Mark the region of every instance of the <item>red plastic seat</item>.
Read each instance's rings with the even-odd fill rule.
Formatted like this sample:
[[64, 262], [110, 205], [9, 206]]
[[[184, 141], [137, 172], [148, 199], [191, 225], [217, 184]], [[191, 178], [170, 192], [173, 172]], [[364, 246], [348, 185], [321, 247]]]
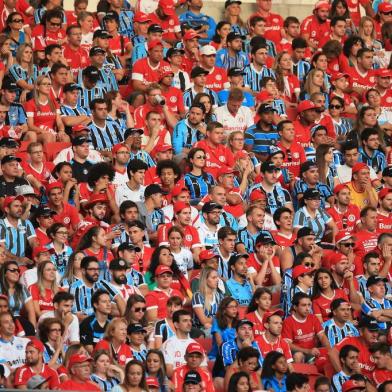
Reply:
[[317, 379], [318, 378], [323, 375], [319, 373], [319, 372], [316, 366], [311, 364], [299, 363], [292, 363], [293, 368], [294, 372], [298, 373], [305, 374], [309, 377], [309, 383], [312, 390], [314, 390], [314, 386]]
[[197, 339], [193, 339], [202, 346], [206, 354], [207, 354], [211, 351], [212, 345], [212, 338], [195, 338]]
[[52, 142], [54, 143], [49, 143], [44, 145], [44, 152], [46, 156], [46, 160], [49, 161], [53, 161], [56, 157], [60, 151], [71, 146], [71, 143], [65, 142]]

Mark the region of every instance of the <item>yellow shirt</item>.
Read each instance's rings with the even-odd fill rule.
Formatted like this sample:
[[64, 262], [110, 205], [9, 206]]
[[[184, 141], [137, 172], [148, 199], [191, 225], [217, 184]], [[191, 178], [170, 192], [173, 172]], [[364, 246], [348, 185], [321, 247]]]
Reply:
[[376, 190], [372, 187], [368, 188], [364, 192], [360, 192], [357, 190], [352, 182], [350, 182], [346, 184], [350, 190], [351, 196], [351, 203], [357, 206], [361, 209], [362, 209], [370, 204], [370, 198], [373, 194], [377, 199], [377, 194]]

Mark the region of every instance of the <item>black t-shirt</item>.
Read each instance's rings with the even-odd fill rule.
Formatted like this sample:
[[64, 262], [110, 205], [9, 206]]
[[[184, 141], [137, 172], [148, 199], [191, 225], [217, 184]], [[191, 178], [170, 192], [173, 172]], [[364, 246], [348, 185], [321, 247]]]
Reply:
[[23, 185], [29, 185], [28, 181], [22, 177], [16, 177], [14, 181], [10, 182], [7, 182], [4, 177], [5, 176], [0, 176], [0, 197], [11, 196], [16, 196], [16, 188]]
[[86, 345], [93, 345], [97, 344], [101, 340], [102, 340], [107, 326], [110, 322], [110, 318], [107, 320], [104, 326], [101, 326], [98, 322], [94, 314], [84, 319], [80, 325], [80, 340], [81, 344]]
[[87, 176], [89, 168], [94, 165], [91, 162], [87, 161], [83, 163], [80, 163], [72, 159], [71, 164], [72, 166], [73, 176], [78, 182], [79, 183], [83, 182], [87, 182]]

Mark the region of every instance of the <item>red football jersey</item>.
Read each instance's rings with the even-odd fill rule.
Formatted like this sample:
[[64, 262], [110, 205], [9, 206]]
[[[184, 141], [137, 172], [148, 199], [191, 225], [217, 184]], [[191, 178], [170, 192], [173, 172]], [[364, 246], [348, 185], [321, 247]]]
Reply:
[[66, 60], [71, 72], [75, 78], [77, 77], [80, 69], [87, 67], [90, 63], [89, 57], [87, 52], [84, 48], [80, 47], [75, 50], [71, 48], [67, 43], [63, 47], [63, 55]]
[[363, 256], [367, 253], [374, 250], [377, 246], [378, 232], [360, 231], [355, 234], [356, 244], [354, 250], [356, 256], [354, 262], [355, 266], [354, 275], [363, 275]]
[[102, 339], [95, 345], [94, 349], [95, 353], [98, 350], [104, 350], [108, 352], [115, 352], [116, 360], [120, 366], [125, 366], [128, 361], [133, 359], [133, 355], [130, 346], [124, 343], [122, 343], [118, 349], [115, 351], [113, 346], [110, 342], [104, 339]]
[[[347, 72], [350, 76], [349, 80], [350, 84], [351, 87], [356, 88], [361, 88], [367, 90], [374, 87], [375, 83], [375, 79], [374, 72], [373, 70], [370, 70], [364, 73], [361, 73], [355, 66], [348, 68]], [[361, 96], [360, 99], [362, 98]]]
[[[184, 227], [180, 227], [184, 230], [184, 237], [183, 246], [190, 249], [196, 247], [202, 247], [197, 229], [192, 226], [188, 225]], [[164, 245], [168, 244], [168, 233], [169, 229], [173, 226], [173, 223], [167, 223], [159, 226], [157, 234], [158, 236], [158, 245]]]
[[378, 210], [377, 217], [377, 231], [379, 234], [388, 232], [392, 232], [392, 212], [387, 215], [383, 214], [379, 211]]
[[288, 343], [280, 335], [277, 340], [277, 341], [272, 343], [266, 340], [265, 333], [255, 336], [255, 340], [257, 343], [264, 358], [268, 353], [272, 351], [276, 351], [282, 353], [285, 357], [288, 363], [293, 362], [291, 350]]
[[360, 210], [358, 206], [350, 204], [345, 212], [339, 211], [336, 206], [330, 208], [325, 211], [333, 218], [333, 219], [337, 226], [339, 231], [353, 232], [360, 221]]
[[301, 24], [301, 35], [308, 34], [310, 39], [315, 45], [319, 45], [320, 41], [324, 40], [324, 38], [328, 36], [330, 31], [330, 23], [331, 22], [327, 21], [323, 23], [319, 23], [319, 22], [315, 15], [310, 15], [303, 20]]
[[260, 14], [256, 12], [255, 14], [251, 15], [248, 20], [254, 16], [259, 16], [263, 17], [266, 21], [265, 31], [264, 38], [273, 41], [277, 46], [282, 39], [282, 32], [284, 21], [282, 17], [278, 14], [272, 13], [268, 13], [268, 15]]
[[[253, 252], [247, 260], [248, 271], [252, 273], [256, 272], [257, 273], [261, 270], [262, 266], [262, 264], [257, 257], [258, 256], [254, 253]], [[262, 286], [271, 286], [274, 284], [271, 280], [271, 268], [267, 267], [266, 273]], [[279, 259], [276, 255], [274, 258], [273, 256], [273, 263], [278, 273], [280, 273], [280, 263]]]
[[211, 90], [218, 92], [222, 90], [227, 86], [224, 85], [228, 83], [228, 79], [226, 70], [222, 68], [218, 67], [213, 67], [209, 74], [206, 77], [206, 87]]
[[[296, 139], [300, 142], [293, 142], [289, 148], [284, 147], [279, 141], [277, 145], [284, 153], [285, 155], [283, 162], [282, 167], [287, 168], [296, 177], [300, 176], [300, 164], [306, 161], [306, 155], [303, 146], [299, 143], [309, 144], [310, 140], [310, 128], [306, 132], [304, 127], [303, 129], [304, 131], [301, 135], [298, 131], [297, 125], [297, 121], [295, 121], [294, 124], [296, 132]], [[309, 130], [309, 139], [305, 134]], [[301, 127], [303, 126], [300, 124]]]
[[[17, 369], [15, 375], [14, 385], [17, 386], [26, 385], [30, 378], [36, 375], [33, 371], [31, 367], [27, 365], [23, 365], [23, 366]], [[56, 371], [51, 368], [46, 364], [43, 364], [42, 371], [38, 374], [48, 380], [49, 385], [49, 389], [59, 389], [59, 384], [60, 384], [58, 375]]]
[[163, 319], [167, 317], [167, 303], [168, 299], [174, 296], [178, 296], [183, 300], [184, 298], [181, 292], [177, 290], [169, 288], [169, 292], [165, 292], [157, 288], [153, 289], [155, 290], [149, 292], [145, 297], [147, 310], [153, 309], [157, 309], [158, 313], [157, 315], [157, 319]]
[[255, 337], [259, 335], [264, 331], [265, 331], [265, 328], [262, 322], [262, 317], [258, 312], [256, 309], [254, 312], [249, 312], [251, 313], [246, 314], [245, 318], [253, 323], [253, 332]]
[[296, 234], [292, 233], [290, 237], [288, 237], [282, 233], [281, 233], [278, 231], [273, 231], [272, 234], [274, 239], [278, 246], [283, 247], [281, 248], [289, 247], [294, 244], [294, 243], [296, 239]]
[[170, 64], [165, 61], [160, 61], [158, 65], [154, 67], [152, 67], [149, 61], [148, 57], [142, 58], [136, 61], [133, 67], [132, 72], [132, 80], [137, 80], [142, 82], [146, 84], [151, 83], [157, 83], [159, 80], [161, 70], [166, 68], [170, 68]]
[[332, 297], [328, 297], [323, 294], [322, 294], [317, 298], [312, 300], [313, 306], [313, 313], [316, 315], [321, 315], [324, 323], [326, 321], [331, 317], [329, 316], [331, 311], [330, 306], [333, 300], [338, 298], [342, 298], [346, 300], [347, 301], [349, 301], [348, 297], [344, 290], [340, 289], [335, 289]]

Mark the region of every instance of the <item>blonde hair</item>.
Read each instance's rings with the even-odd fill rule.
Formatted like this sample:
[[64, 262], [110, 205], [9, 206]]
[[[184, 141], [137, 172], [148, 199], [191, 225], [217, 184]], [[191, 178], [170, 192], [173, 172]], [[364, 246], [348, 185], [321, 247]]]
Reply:
[[[37, 270], [37, 285], [40, 293], [43, 298], [46, 294], [43, 279], [43, 273], [45, 268], [48, 264], [55, 265], [49, 260], [45, 260], [38, 265]], [[59, 291], [59, 286], [58, 286], [56, 278], [55, 278], [52, 283], [50, 288], [53, 292], [53, 296], [54, 295]]]
[[205, 309], [209, 311], [211, 310], [211, 304], [215, 294], [216, 290], [215, 288], [212, 294], [208, 293], [208, 291], [207, 280], [211, 273], [216, 272], [218, 272], [216, 270], [210, 267], [206, 267], [201, 270], [201, 271], [199, 283], [199, 291], [204, 298], [204, 309]]
[[108, 324], [105, 330], [104, 337], [102, 337], [106, 340], [110, 341], [112, 340], [114, 331], [119, 324], [122, 323], [127, 327], [128, 324], [125, 318], [119, 317], [115, 317], [117, 318], [113, 318], [111, 322]]
[[376, 31], [374, 21], [371, 17], [367, 16], [363, 16], [360, 20], [358, 31], [358, 35], [363, 39], [364, 39], [364, 23], [368, 21], [372, 23], [373, 28], [371, 33], [371, 37], [373, 40], [376, 39]]
[[[39, 94], [38, 88], [41, 84], [44, 79], [49, 79], [47, 80], [51, 81], [50, 77], [45, 75], [40, 75], [36, 80], [34, 83], [34, 91], [33, 98], [36, 106], [39, 110], [40, 106], [39, 99]], [[50, 96], [50, 95], [47, 96], [48, 100], [48, 103], [51, 110], [55, 115], [56, 113], [56, 107], [53, 101]]]
[[[33, 52], [33, 48], [31, 44], [29, 43], [25, 43], [23, 44], [22, 44], [18, 47], [15, 58], [17, 63], [20, 65], [21, 65], [22, 59], [23, 54], [26, 48], [30, 48]], [[33, 55], [28, 66], [28, 70], [27, 72], [29, 77], [31, 77], [33, 76], [34, 68]]]
[[[308, 74], [305, 81], [303, 90], [310, 95], [314, 93], [326, 92], [325, 80], [324, 75], [325, 77], [325, 72], [319, 69], [312, 69]], [[319, 86], [316, 86], [313, 81], [313, 78], [316, 72], [321, 72], [323, 75], [324, 80], [323, 85], [321, 89], [321, 92]]]

